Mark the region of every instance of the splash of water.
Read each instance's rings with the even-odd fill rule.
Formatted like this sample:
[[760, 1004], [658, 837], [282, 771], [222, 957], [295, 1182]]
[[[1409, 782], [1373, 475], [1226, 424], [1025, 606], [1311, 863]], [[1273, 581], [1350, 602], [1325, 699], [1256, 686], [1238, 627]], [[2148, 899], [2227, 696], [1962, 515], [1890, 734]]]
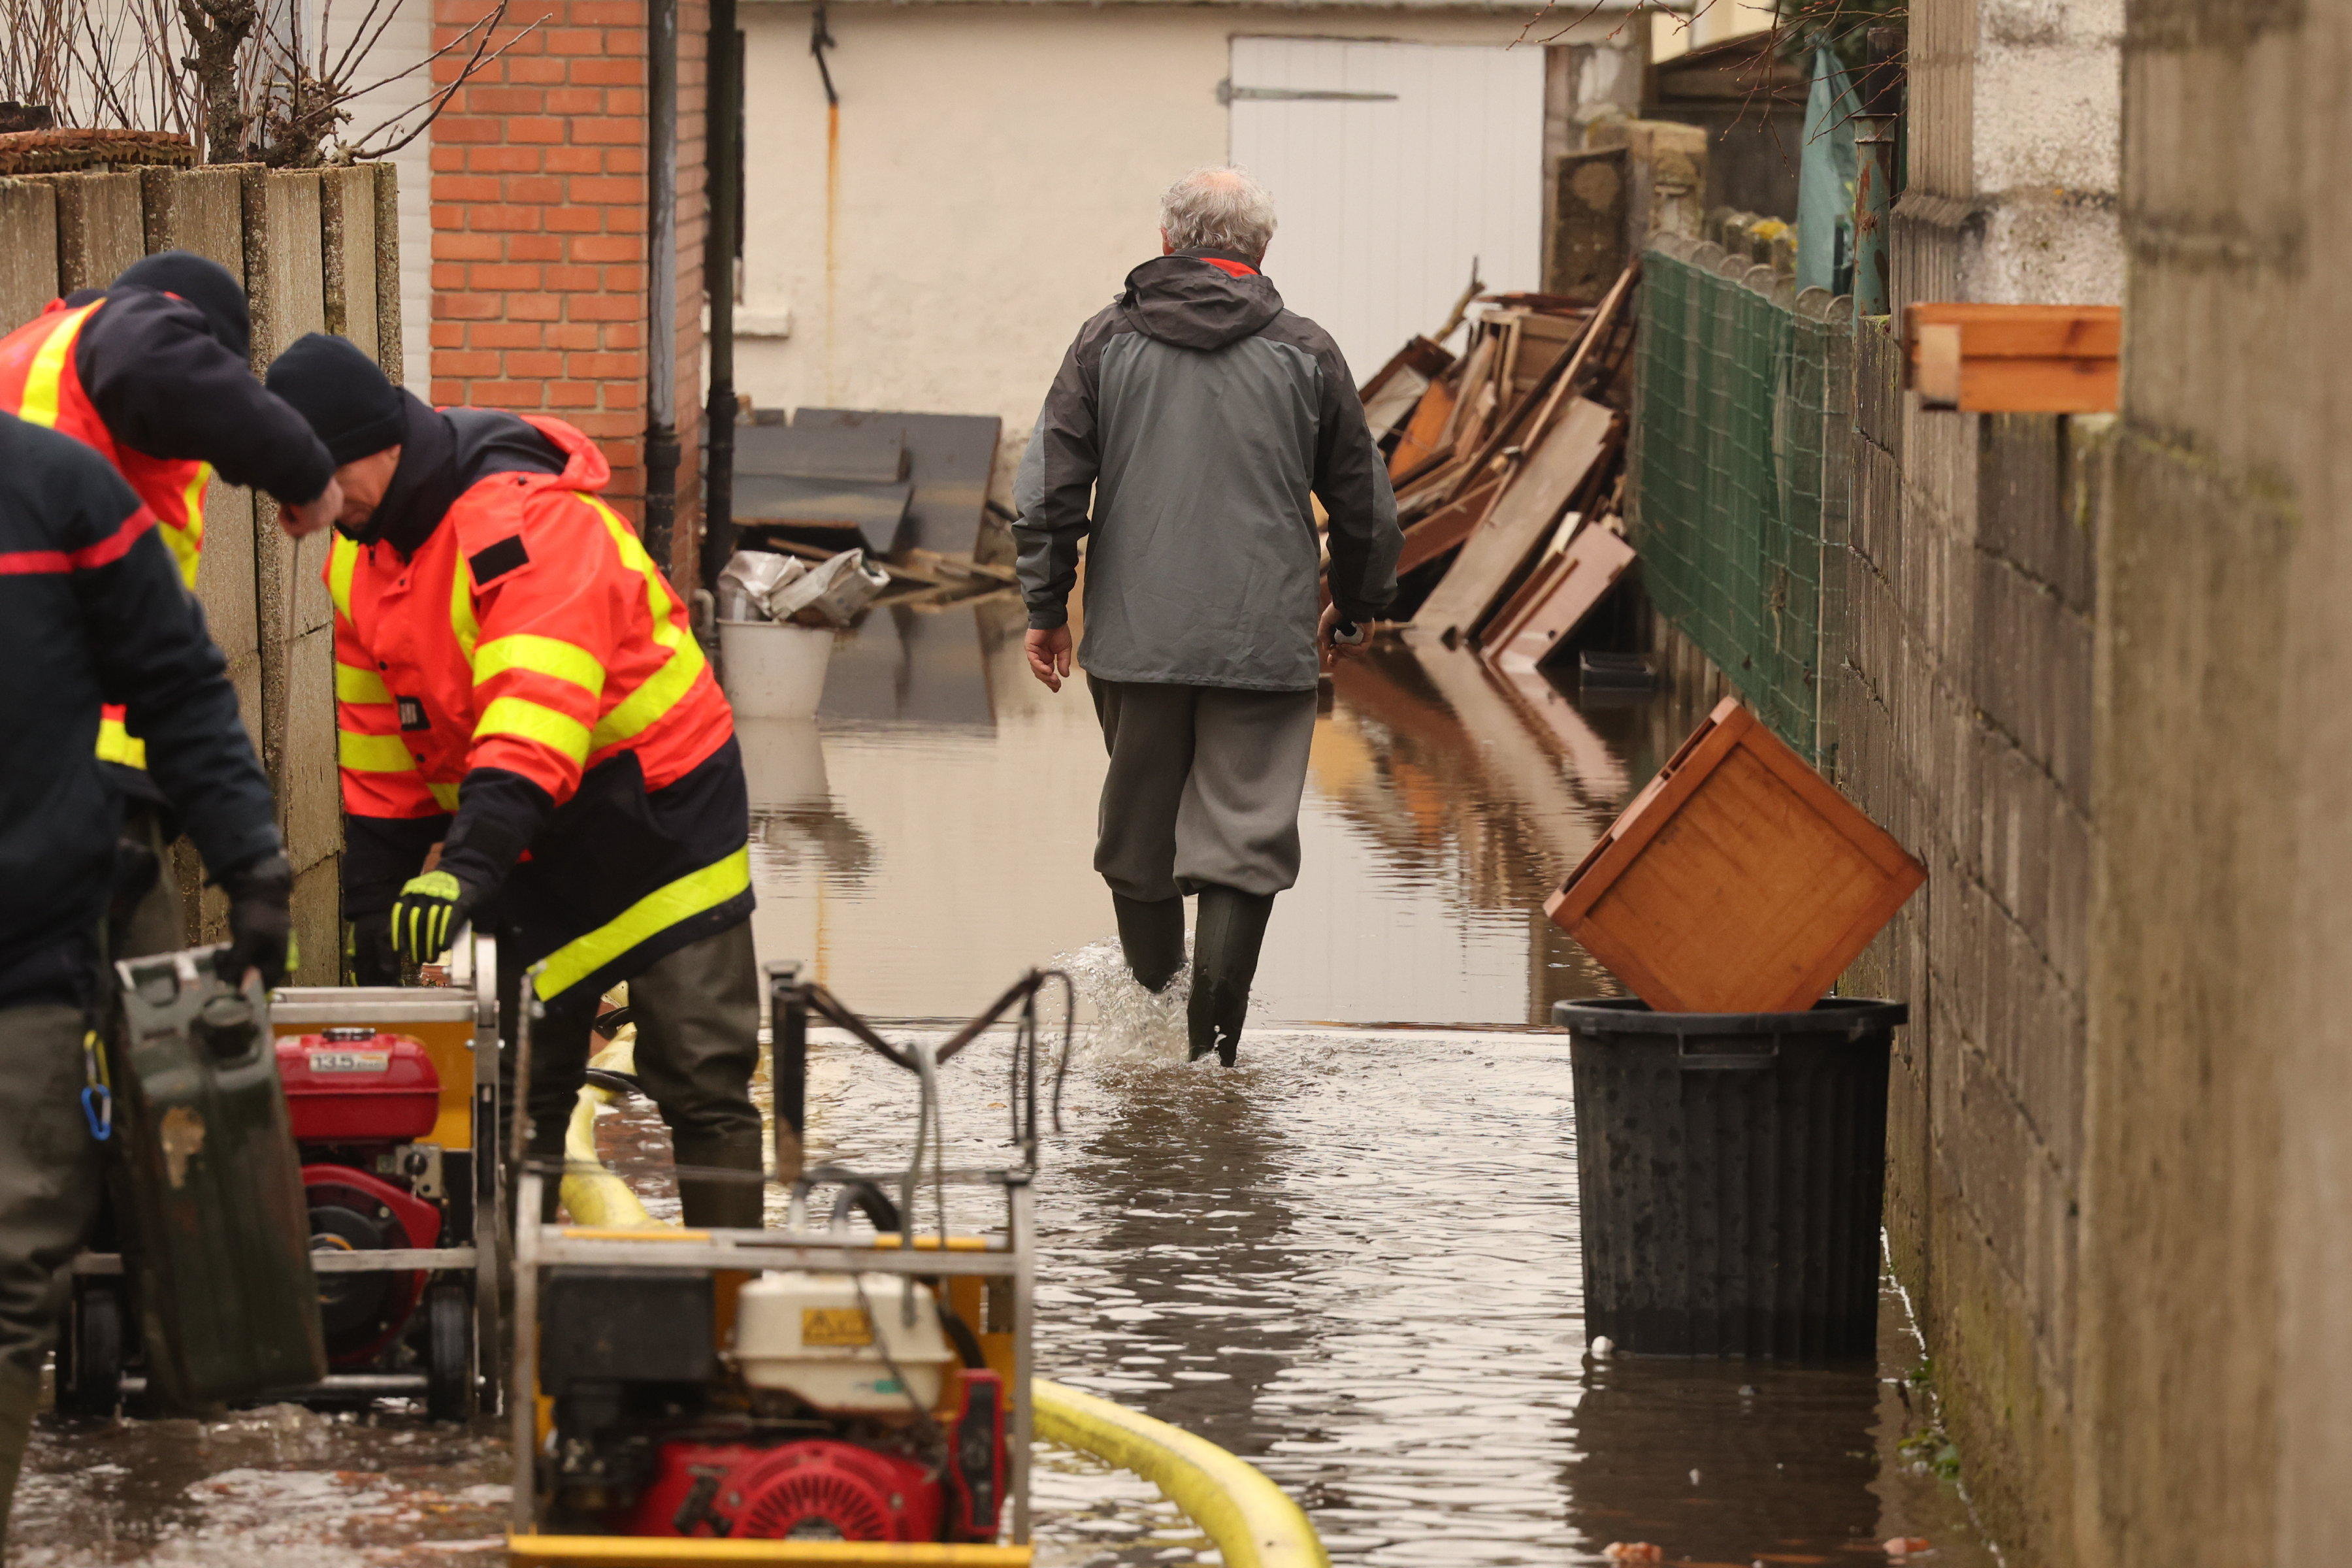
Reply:
[[1158, 994], [1148, 991], [1134, 979], [1117, 940], [1105, 940], [1058, 956], [1055, 964], [1071, 975], [1082, 1002], [1093, 1015], [1093, 1023], [1083, 1030], [1076, 1048], [1081, 1058], [1107, 1066], [1181, 1063], [1189, 1054], [1186, 1013], [1192, 971], [1187, 963]]

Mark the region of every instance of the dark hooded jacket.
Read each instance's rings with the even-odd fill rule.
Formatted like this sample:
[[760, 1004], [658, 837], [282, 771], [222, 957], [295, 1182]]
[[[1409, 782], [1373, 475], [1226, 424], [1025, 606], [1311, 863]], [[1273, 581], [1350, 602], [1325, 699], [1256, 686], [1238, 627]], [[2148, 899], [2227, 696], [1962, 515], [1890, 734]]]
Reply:
[[1081, 666], [1102, 679], [1276, 690], [1309, 690], [1317, 685], [1320, 552], [1311, 500], [1319, 498], [1328, 517], [1329, 587], [1343, 616], [1359, 622], [1375, 617], [1392, 597], [1401, 541], [1393, 496], [1346, 363], [1328, 332], [1285, 308], [1272, 283], [1239, 256], [1188, 249], [1146, 262], [1129, 275], [1124, 295], [1080, 329], [1048, 394], [1016, 479], [1020, 574], [1033, 629], [1064, 625], [1082, 539], [1089, 535]]

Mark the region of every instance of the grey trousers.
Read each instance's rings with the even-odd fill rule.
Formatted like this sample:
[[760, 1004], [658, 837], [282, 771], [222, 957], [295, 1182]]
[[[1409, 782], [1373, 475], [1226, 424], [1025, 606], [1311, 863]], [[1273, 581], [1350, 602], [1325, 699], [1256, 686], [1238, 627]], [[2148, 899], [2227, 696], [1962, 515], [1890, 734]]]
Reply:
[[1297, 821], [1315, 724], [1317, 692], [1271, 692], [1202, 686], [1111, 681], [1087, 677], [1110, 758], [1100, 803], [1096, 868], [1115, 893], [1132, 899], [1157, 901], [1219, 884], [1257, 896], [1276, 893], [1294, 885], [1301, 861]]
[[83, 1043], [87, 1022], [82, 1010], [61, 1003], [0, 1008], [0, 1374], [37, 1379], [56, 1330], [68, 1280], [63, 1269], [81, 1246], [100, 1207], [103, 1180], [100, 1146], [90, 1136], [79, 1099], [87, 1081]]

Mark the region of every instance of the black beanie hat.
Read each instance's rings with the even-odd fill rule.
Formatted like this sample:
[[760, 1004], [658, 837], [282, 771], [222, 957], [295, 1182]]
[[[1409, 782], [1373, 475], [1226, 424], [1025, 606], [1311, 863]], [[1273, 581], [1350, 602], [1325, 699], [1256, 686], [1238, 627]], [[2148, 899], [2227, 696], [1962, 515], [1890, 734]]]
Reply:
[[119, 275], [110, 289], [141, 288], [174, 295], [198, 309], [204, 315], [213, 337], [241, 360], [250, 353], [250, 325], [247, 295], [235, 277], [217, 262], [185, 250], [170, 250], [143, 258]]
[[343, 337], [314, 332], [299, 339], [268, 366], [265, 379], [268, 389], [293, 407], [310, 426], [339, 467], [402, 443], [405, 430], [405, 406], [402, 393], [358, 347]]

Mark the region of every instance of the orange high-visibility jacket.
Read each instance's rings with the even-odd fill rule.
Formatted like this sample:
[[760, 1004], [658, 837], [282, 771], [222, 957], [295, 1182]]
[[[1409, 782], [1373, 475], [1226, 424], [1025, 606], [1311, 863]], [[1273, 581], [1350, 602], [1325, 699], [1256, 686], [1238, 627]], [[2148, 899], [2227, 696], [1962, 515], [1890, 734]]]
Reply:
[[[0, 407], [31, 424], [56, 429], [95, 449], [112, 464], [157, 519], [160, 532], [190, 590], [194, 587], [204, 538], [203, 501], [213, 468], [199, 460], [157, 458], [118, 444], [82, 388], [73, 352], [81, 329], [104, 300], [69, 309], [61, 300], [53, 301], [45, 313], [0, 340]], [[98, 752], [101, 760], [143, 768], [144, 743], [125, 732], [121, 708], [110, 704], [102, 709]]]
[[427, 819], [457, 811], [467, 776], [487, 768], [519, 776], [543, 790], [553, 808], [499, 895], [508, 931], [520, 933], [522, 963], [548, 960], [539, 992], [547, 999], [592, 981], [600, 990], [680, 944], [742, 919], [751, 909], [746, 807], [731, 715], [678, 600], [627, 523], [599, 498], [610, 468], [587, 437], [556, 419], [529, 420], [567, 459], [562, 473], [490, 472], [462, 491], [409, 559], [386, 539], [362, 546], [337, 533], [325, 573], [334, 607], [337, 715], [344, 809], [354, 818]]

